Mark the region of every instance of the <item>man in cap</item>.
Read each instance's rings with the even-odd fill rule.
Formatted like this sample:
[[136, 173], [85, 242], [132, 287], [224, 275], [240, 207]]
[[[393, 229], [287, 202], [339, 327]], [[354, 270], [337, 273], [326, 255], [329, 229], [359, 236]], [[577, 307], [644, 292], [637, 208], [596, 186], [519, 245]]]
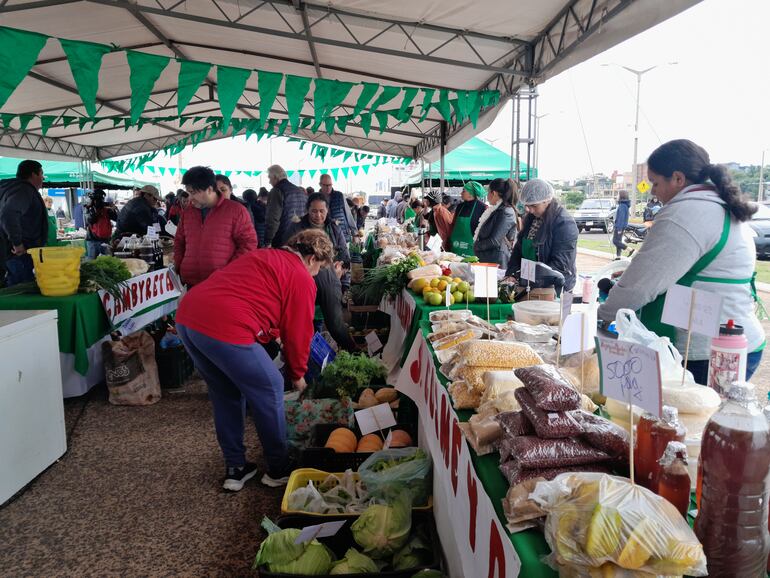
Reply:
[[131, 199], [123, 208], [118, 215], [115, 236], [118, 237], [136, 234], [137, 236], [146, 235], [148, 227], [153, 227], [156, 223], [160, 223], [160, 218], [157, 212], [157, 209], [163, 200], [157, 188], [152, 185], [145, 185], [139, 189], [139, 195]]
[[577, 225], [566, 209], [555, 200], [553, 187], [547, 181], [540, 179], [532, 179], [525, 184], [520, 193], [520, 201], [524, 204], [526, 212], [521, 232], [513, 249], [506, 273], [507, 277], [520, 275], [522, 258], [543, 263], [564, 275], [565, 280], [564, 291], [571, 291], [576, 282], [576, 251], [578, 236]]

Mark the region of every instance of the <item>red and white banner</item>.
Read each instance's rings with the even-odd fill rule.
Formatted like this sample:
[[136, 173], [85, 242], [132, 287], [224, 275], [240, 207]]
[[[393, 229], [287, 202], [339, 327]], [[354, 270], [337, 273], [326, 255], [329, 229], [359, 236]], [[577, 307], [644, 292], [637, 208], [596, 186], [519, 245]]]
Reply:
[[173, 274], [168, 268], [164, 268], [131, 278], [126, 283], [121, 292], [123, 299], [117, 300], [109, 293], [103, 290], [99, 290], [99, 296], [108, 318], [114, 326], [118, 326], [125, 321], [147, 309], [166, 302], [177, 299], [181, 293], [174, 281]]
[[394, 299], [384, 298], [380, 304], [379, 309], [390, 316], [390, 330], [387, 342], [382, 353], [382, 359], [390, 374], [391, 380], [396, 378], [406, 344], [406, 339], [412, 324], [416, 308], [416, 303], [409, 291], [403, 290], [401, 295]]
[[438, 380], [432, 355], [421, 331], [415, 339], [395, 387], [414, 401], [419, 409], [421, 446], [428, 450], [433, 458], [434, 492], [434, 513], [438, 530], [447, 560], [451, 577], [480, 578], [507, 578], [519, 576], [520, 560], [475, 471], [468, 446], [459, 427], [459, 422], [448, 393]]

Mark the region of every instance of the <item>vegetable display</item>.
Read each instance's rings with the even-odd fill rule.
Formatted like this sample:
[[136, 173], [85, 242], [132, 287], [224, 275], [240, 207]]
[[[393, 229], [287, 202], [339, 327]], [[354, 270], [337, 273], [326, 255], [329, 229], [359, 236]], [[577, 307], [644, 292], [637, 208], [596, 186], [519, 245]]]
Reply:
[[131, 278], [131, 274], [122, 260], [111, 256], [102, 255], [91, 261], [84, 261], [80, 267], [80, 292], [94, 292], [99, 289], [105, 290], [117, 300], [121, 300], [121, 290], [125, 285], [125, 281]]
[[352, 354], [341, 350], [337, 355], [333, 362], [329, 363], [322, 372], [319, 381], [311, 387], [308, 396], [316, 399], [333, 397], [346, 398], [353, 398], [361, 388], [367, 385], [384, 383], [387, 373], [385, 368], [379, 360], [360, 354]]
[[333, 565], [330, 574], [333, 575], [339, 575], [365, 573], [378, 573], [379, 569], [376, 563], [369, 557], [359, 552], [354, 547], [347, 550], [344, 558]]
[[369, 506], [351, 526], [352, 533], [356, 543], [363, 548], [364, 552], [375, 558], [380, 559], [393, 555], [407, 542], [411, 529], [411, 502], [407, 493], [403, 493], [389, 505], [376, 504]]
[[301, 544], [295, 544], [295, 540], [300, 534], [302, 530], [293, 528], [281, 529], [268, 521], [262, 525], [268, 528], [269, 535], [261, 544], [253, 564], [254, 569], [265, 564], [271, 572], [290, 574], [317, 575], [329, 575], [334, 558], [333, 554], [327, 547], [316, 540]]

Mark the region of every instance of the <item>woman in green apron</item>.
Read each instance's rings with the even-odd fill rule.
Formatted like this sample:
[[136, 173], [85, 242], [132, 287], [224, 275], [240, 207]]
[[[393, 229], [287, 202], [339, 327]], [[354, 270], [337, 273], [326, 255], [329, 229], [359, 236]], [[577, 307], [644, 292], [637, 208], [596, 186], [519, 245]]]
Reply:
[[457, 206], [449, 235], [448, 250], [460, 256], [474, 256], [473, 249], [474, 235], [480, 219], [487, 207], [483, 201], [486, 197], [486, 189], [476, 181], [468, 181], [465, 185], [461, 194], [462, 203]]
[[525, 184], [520, 193], [520, 199], [525, 207], [526, 215], [523, 220], [522, 228], [513, 249], [506, 273], [507, 277], [519, 278], [522, 258], [546, 264], [563, 275], [565, 280], [564, 291], [571, 291], [575, 284], [576, 276], [576, 254], [578, 231], [575, 221], [564, 208], [555, 200], [553, 187], [546, 180], [532, 179]]
[[[747, 380], [754, 373], [760, 361], [765, 342], [764, 332], [755, 314], [753, 281], [756, 255], [750, 228], [746, 223], [756, 210], [732, 182], [726, 167], [711, 164], [707, 152], [690, 140], [676, 140], [663, 144], [651, 154], [648, 160], [648, 177], [652, 184], [651, 195], [655, 195], [664, 205], [658, 213], [643, 245], [599, 309], [599, 317], [608, 321], [614, 320], [618, 309], [625, 308], [637, 311], [646, 327], [659, 335], [669, 337], [684, 355], [688, 333], [661, 322], [662, 312], [667, 290], [676, 284], [708, 291], [722, 296], [721, 324], [731, 319], [743, 327], [748, 343]], [[688, 368], [693, 374], [697, 383], [706, 384], [711, 338], [692, 333], [688, 357]]]

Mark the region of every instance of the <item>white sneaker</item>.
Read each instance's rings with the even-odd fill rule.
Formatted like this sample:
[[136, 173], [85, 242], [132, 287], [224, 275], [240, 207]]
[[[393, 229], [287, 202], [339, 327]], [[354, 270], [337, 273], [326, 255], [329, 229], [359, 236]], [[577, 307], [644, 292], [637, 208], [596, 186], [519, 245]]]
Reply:
[[273, 478], [266, 473], [261, 477], [261, 483], [269, 487], [277, 488], [282, 487], [287, 485], [289, 480], [289, 476], [286, 476], [278, 478]]
[[223, 482], [223, 488], [228, 491], [236, 492], [241, 490], [246, 482], [254, 477], [257, 473], [257, 465], [252, 463], [246, 463], [243, 467], [237, 468], [233, 467], [227, 468], [226, 476]]

